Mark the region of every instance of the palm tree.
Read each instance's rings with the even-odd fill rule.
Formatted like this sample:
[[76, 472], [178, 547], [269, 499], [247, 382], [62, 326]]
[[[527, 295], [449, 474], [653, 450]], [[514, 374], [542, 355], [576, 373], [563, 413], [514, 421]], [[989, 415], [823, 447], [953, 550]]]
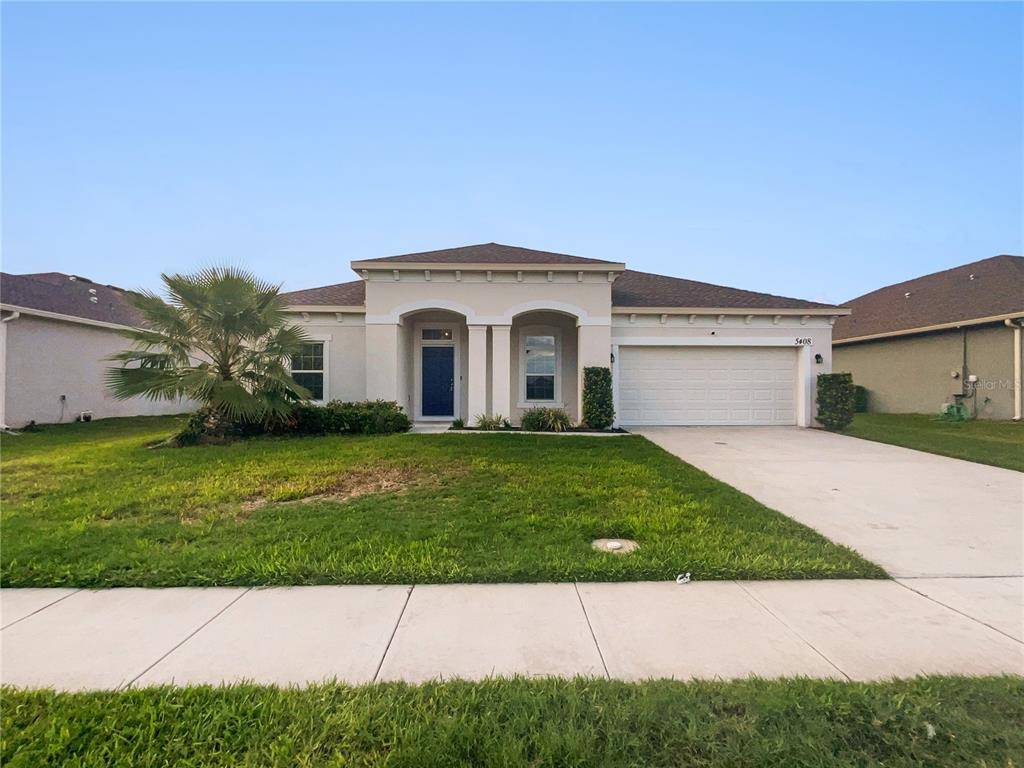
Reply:
[[203, 403], [215, 414], [230, 421], [270, 421], [287, 415], [297, 403], [310, 398], [310, 393], [293, 380], [284, 362], [308, 341], [302, 329], [289, 324], [279, 286], [263, 282], [249, 272], [233, 267], [212, 267], [190, 275], [161, 275], [169, 300], [149, 292], [135, 294], [132, 300], [144, 317], [143, 327], [123, 334], [135, 342], [134, 348], [109, 356], [123, 365], [106, 370], [107, 387], [118, 400], [142, 395], [153, 400], [187, 398]]

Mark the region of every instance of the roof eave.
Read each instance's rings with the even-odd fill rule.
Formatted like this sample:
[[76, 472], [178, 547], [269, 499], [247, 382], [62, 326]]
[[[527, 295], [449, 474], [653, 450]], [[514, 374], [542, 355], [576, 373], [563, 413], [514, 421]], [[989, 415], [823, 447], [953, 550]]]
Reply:
[[918, 327], [906, 329], [902, 329], [833, 340], [833, 345], [836, 346], [853, 343], [934, 332], [944, 330], [951, 330], [964, 327], [994, 323], [1004, 320], [1024, 318], [1024, 310], [997, 315]]
[[0, 309], [17, 312], [49, 319], [123, 331], [140, 330], [139, 327], [92, 319], [75, 315], [71, 315], [6, 303], [0, 303]]
[[344, 313], [348, 313], [365, 314], [365, 306], [361, 305], [337, 305], [315, 304], [290, 304], [286, 306], [285, 311], [297, 313], [305, 312]]
[[423, 270], [500, 271], [533, 271], [542, 272], [551, 271], [618, 272], [625, 271], [625, 264], [612, 262], [602, 263], [570, 263], [560, 262], [556, 263], [486, 262], [411, 262], [363, 260], [351, 262], [351, 268], [357, 272], [365, 270], [410, 270], [419, 271]]
[[612, 309], [613, 314], [706, 314], [766, 315], [827, 316], [832, 317], [850, 315], [852, 310], [845, 307], [781, 308], [747, 308], [738, 306], [722, 307], [651, 306], [633, 306], [613, 304]]

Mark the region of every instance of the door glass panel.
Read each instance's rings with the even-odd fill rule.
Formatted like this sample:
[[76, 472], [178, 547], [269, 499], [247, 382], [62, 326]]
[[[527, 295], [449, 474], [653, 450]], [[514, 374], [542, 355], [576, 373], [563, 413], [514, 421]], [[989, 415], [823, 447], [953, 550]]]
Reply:
[[423, 328], [421, 334], [422, 341], [450, 341], [453, 337], [453, 332], [451, 328]]

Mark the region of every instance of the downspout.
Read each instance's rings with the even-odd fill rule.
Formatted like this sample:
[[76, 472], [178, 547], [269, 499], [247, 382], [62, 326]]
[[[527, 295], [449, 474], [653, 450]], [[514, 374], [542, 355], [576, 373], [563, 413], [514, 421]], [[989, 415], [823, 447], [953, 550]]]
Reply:
[[1024, 415], [1024, 397], [1022, 397], [1022, 379], [1024, 379], [1024, 371], [1022, 369], [1021, 334], [1023, 320], [1016, 322], [1011, 319], [1005, 319], [1004, 324], [1009, 327], [1013, 328], [1013, 343], [1014, 347], [1013, 360], [1013, 374], [1014, 378], [1013, 387], [1014, 414], [1013, 420], [1020, 421]]

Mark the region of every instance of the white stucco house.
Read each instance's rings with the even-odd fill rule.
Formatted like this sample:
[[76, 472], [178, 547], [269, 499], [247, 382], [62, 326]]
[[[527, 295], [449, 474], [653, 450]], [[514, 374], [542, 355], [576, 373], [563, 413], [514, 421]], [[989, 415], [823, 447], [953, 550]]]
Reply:
[[536, 406], [562, 407], [578, 420], [584, 366], [611, 366], [618, 425], [813, 425], [816, 374], [831, 371], [832, 324], [849, 310], [840, 307], [630, 270], [620, 263], [491, 243], [351, 262], [359, 280], [285, 293], [290, 310], [313, 342], [292, 362], [293, 374], [321, 400], [385, 399], [398, 401], [416, 421], [472, 420], [479, 414], [500, 414], [516, 421], [525, 409]]
[[54, 423], [73, 421], [86, 412], [93, 418], [180, 413], [190, 409], [188, 401], [117, 400], [105, 389], [104, 372], [112, 364], [104, 358], [131, 345], [120, 333], [141, 323], [141, 317], [127, 299], [127, 291], [77, 276], [54, 272], [17, 275], [0, 273], [0, 426], [22, 428], [31, 422]]

